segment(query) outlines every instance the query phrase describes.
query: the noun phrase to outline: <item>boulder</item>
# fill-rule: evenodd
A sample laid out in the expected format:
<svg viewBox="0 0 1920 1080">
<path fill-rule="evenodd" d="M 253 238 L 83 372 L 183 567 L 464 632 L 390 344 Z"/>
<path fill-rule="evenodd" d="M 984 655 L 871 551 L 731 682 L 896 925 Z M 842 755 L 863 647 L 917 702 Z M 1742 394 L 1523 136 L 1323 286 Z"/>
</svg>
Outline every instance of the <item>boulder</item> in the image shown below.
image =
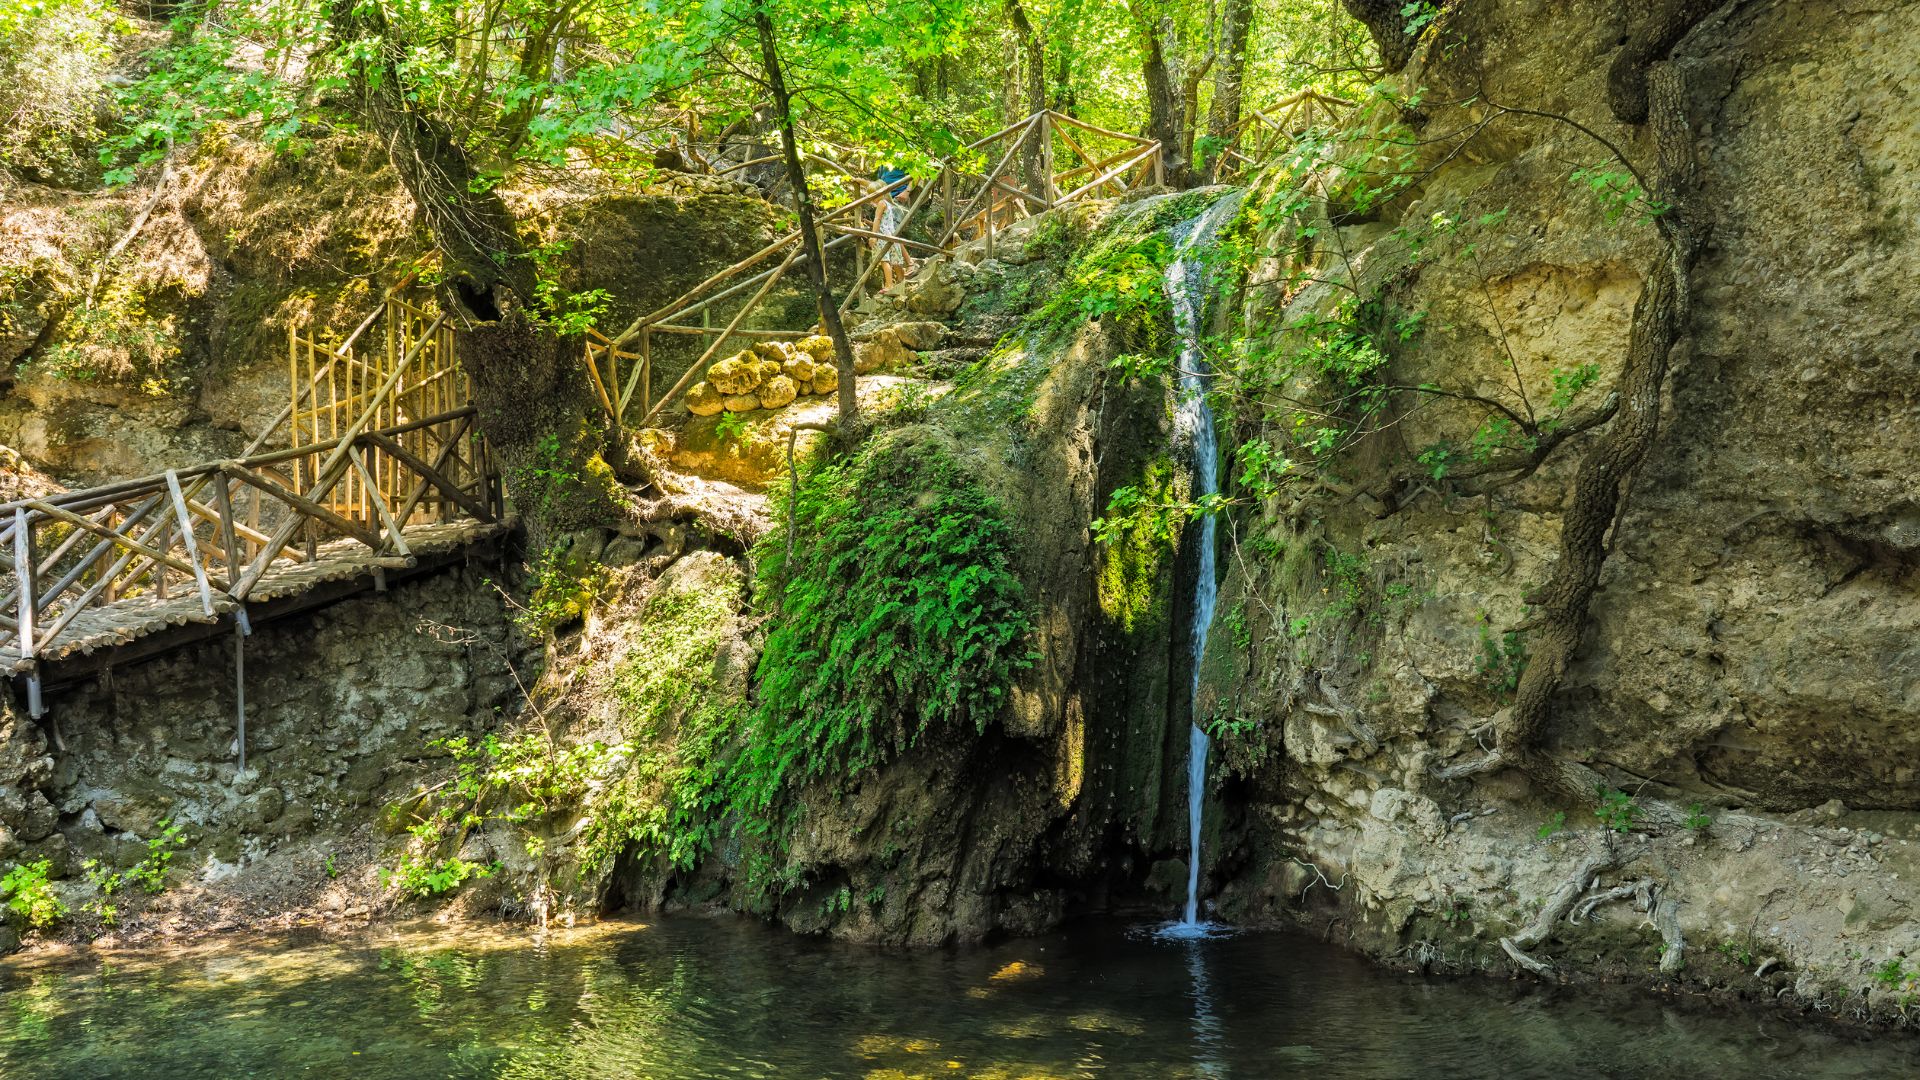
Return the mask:
<svg viewBox="0 0 1920 1080">
<path fill-rule="evenodd" d="M 692 414 L 698 416 L 710 416 L 721 412 L 725 407 L 722 396 L 708 381 L 701 381 L 694 384 L 688 391 L 685 398 L 686 406 Z"/>
<path fill-rule="evenodd" d="M 755 393 L 730 394 L 723 398 L 723 405 L 727 412 L 741 413 L 753 411 L 762 407 L 760 399 Z"/>
<path fill-rule="evenodd" d="M 906 347 L 916 351 L 924 351 L 936 348 L 942 343 L 946 330 L 945 324 L 932 321 L 914 321 L 894 324 L 892 328 L 898 340 Z"/>
<path fill-rule="evenodd" d="M 826 394 L 834 391 L 838 388 L 839 375 L 835 368 L 829 365 L 820 365 L 815 368 L 812 381 L 812 391 L 816 394 Z"/>
<path fill-rule="evenodd" d="M 805 383 L 811 380 L 817 365 L 810 357 L 804 354 L 799 354 L 794 358 L 787 361 L 783 366 L 783 374 L 797 383 Z"/>
<path fill-rule="evenodd" d="M 946 259 L 930 260 L 926 268 L 909 280 L 904 288 L 907 308 L 919 315 L 943 317 L 956 311 L 965 299 L 966 289 L 960 275 Z"/>
<path fill-rule="evenodd" d="M 784 375 L 777 375 L 764 382 L 757 393 L 762 407 L 773 409 L 782 408 L 791 403 L 797 395 L 797 389 L 794 381 Z"/>
<path fill-rule="evenodd" d="M 914 354 L 890 334 L 856 344 L 854 371 L 859 374 L 866 374 L 890 368 L 911 360 Z"/>
<path fill-rule="evenodd" d="M 761 341 L 752 346 L 753 353 L 761 359 L 784 363 L 795 355 L 795 349 L 790 343 L 783 341 Z"/>
<path fill-rule="evenodd" d="M 758 361 L 749 352 L 731 356 L 715 363 L 708 369 L 707 380 L 717 392 L 724 396 L 748 394 L 758 386 L 763 378 Z"/>
<path fill-rule="evenodd" d="M 796 350 L 807 355 L 817 363 L 833 364 L 835 352 L 832 339 L 825 335 L 817 334 L 802 339 L 795 344 Z"/>
<path fill-rule="evenodd" d="M 780 376 L 784 373 L 784 366 L 781 360 L 763 359 L 756 362 L 763 384 L 767 380 Z"/>
</svg>

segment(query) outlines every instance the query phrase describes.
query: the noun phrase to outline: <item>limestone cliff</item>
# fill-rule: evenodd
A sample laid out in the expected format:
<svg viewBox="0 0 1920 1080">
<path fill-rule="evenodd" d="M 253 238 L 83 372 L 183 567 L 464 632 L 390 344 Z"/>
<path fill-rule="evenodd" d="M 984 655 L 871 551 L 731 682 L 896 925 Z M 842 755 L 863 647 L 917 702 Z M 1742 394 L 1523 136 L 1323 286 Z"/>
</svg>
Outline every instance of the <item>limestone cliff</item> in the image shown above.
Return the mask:
<svg viewBox="0 0 1920 1080">
<path fill-rule="evenodd" d="M 1227 772 L 1213 798 L 1232 839 L 1207 862 L 1223 911 L 1237 918 L 1333 919 L 1366 948 L 1422 965 L 1508 967 L 1500 941 L 1524 938 L 1561 969 L 1673 974 L 1681 936 L 1690 977 L 1768 998 L 1790 989 L 1803 1004 L 1894 1007 L 1911 988 L 1870 973 L 1915 946 L 1920 793 L 1915 774 L 1920 495 L 1910 464 L 1920 440 L 1912 279 L 1920 256 L 1907 227 L 1919 199 L 1910 73 L 1920 59 L 1920 10 L 1909 4 L 1727 4 L 1683 39 L 1672 56 L 1699 170 L 1691 197 L 1709 223 L 1653 444 L 1612 527 L 1588 628 L 1552 702 L 1542 752 L 1593 769 L 1602 789 L 1578 802 L 1511 769 L 1443 782 L 1438 767 L 1476 759 L 1491 743 L 1528 651 L 1529 595 L 1553 574 L 1576 469 L 1604 423 L 1497 483 L 1460 477 L 1488 399 L 1519 409 L 1563 408 L 1568 429 L 1609 409 L 1644 281 L 1663 256 L 1656 230 L 1634 213 L 1615 215 L 1587 181 L 1613 145 L 1644 167 L 1658 154 L 1649 127 L 1621 124 L 1607 110 L 1607 69 L 1632 24 L 1619 4 L 1460 5 L 1443 19 L 1402 81 L 1402 105 L 1361 122 L 1410 124 L 1422 141 L 1409 184 L 1372 213 L 1322 219 L 1319 240 L 1277 229 L 1244 300 L 1249 328 L 1336 309 L 1340 285 L 1266 286 L 1293 266 L 1319 266 L 1425 324 L 1389 346 L 1382 384 L 1444 387 L 1453 397 L 1404 395 L 1394 421 L 1351 449 L 1314 486 L 1295 485 L 1239 520 L 1200 709 L 1223 723 Z M 1629 905 L 1601 906 L 1593 924 L 1532 927 L 1536 908 L 1571 879 L 1584 889 L 1650 884 L 1653 928 Z M 1645 827 L 1653 803 L 1685 809 L 1693 827 Z M 1424 231 L 1434 246 L 1407 260 L 1407 237 Z"/>
</svg>

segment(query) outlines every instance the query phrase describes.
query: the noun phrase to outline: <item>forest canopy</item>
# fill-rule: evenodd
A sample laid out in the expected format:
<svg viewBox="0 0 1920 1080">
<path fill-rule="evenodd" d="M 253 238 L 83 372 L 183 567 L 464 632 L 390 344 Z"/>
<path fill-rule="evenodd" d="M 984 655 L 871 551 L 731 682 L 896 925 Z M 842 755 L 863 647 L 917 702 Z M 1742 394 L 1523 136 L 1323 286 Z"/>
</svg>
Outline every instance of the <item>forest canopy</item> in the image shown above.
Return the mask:
<svg viewBox="0 0 1920 1080">
<path fill-rule="evenodd" d="M 222 122 L 295 155 L 317 137 L 365 124 L 350 88 L 370 58 L 384 54 L 394 61 L 371 76 L 396 78 L 413 107 L 447 125 L 489 182 L 519 171 L 564 172 L 585 168 L 640 182 L 672 160 L 653 153 L 691 125 L 703 137 L 764 126 L 769 98 L 754 21 L 766 15 L 791 87 L 795 123 L 810 151 L 832 158 L 836 147 L 858 146 L 917 173 L 975 139 L 1046 106 L 1102 126 L 1161 138 L 1170 159 L 1203 170 L 1242 111 L 1303 88 L 1340 92 L 1364 87 L 1378 72 L 1379 56 L 1364 27 L 1336 0 L 567 0 L 269 0 L 152 6 L 164 26 L 134 20 L 103 0 L 11 0 L 0 12 L 0 111 L 11 116 L 0 162 L 16 171 L 72 174 L 47 163 L 91 145 L 109 181 L 124 181 L 211 122 Z M 110 109 L 92 107 L 114 43 L 132 34 L 153 39 L 134 71 L 117 74 Z M 1405 4 L 1409 16 L 1433 5 Z"/>
</svg>

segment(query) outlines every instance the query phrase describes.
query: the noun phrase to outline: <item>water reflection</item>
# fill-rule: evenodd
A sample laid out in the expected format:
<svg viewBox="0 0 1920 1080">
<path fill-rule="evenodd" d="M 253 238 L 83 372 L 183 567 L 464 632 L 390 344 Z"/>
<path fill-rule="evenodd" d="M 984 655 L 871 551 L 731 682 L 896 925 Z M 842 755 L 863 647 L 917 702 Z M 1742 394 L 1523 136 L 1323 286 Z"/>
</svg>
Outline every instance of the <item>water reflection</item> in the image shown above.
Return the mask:
<svg viewBox="0 0 1920 1080">
<path fill-rule="evenodd" d="M 905 953 L 803 940 L 744 921 L 671 919 L 647 926 L 620 923 L 533 941 L 508 931 L 431 929 L 326 939 L 226 942 L 169 952 L 0 961 L 0 1077 L 327 1077 L 411 1080 L 431 1078 L 934 1077 L 1454 1077 L 1605 1076 L 1878 1077 L 1920 1075 L 1920 1053 L 1909 1039 L 1866 1040 L 1749 1015 L 1713 1015 L 1641 994 L 1572 993 L 1490 981 L 1436 982 L 1386 973 L 1317 943 L 1263 933 L 1175 942 L 1105 924 L 971 951 Z"/>
</svg>

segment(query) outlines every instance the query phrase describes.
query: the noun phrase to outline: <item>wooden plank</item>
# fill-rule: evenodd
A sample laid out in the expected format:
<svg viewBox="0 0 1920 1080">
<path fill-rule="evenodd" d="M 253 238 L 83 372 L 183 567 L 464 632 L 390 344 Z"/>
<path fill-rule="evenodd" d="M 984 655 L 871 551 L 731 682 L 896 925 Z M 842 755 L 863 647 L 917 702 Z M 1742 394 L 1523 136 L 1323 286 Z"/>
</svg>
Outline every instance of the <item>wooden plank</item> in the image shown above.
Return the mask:
<svg viewBox="0 0 1920 1080">
<path fill-rule="evenodd" d="M 243 527 L 235 519 L 231 502 L 230 479 L 224 474 L 219 474 L 213 480 L 216 515 L 216 522 L 219 527 L 219 541 L 224 548 L 227 577 L 223 587 L 229 589 L 237 582 L 241 565 L 238 554 L 237 534 Z"/>
<path fill-rule="evenodd" d="M 1158 156 L 1159 148 L 1156 144 L 1145 149 L 1131 161 L 1116 167 L 1100 177 L 1076 189 L 1063 197 L 1062 201 L 1067 202 L 1077 198 L 1088 191 L 1095 189 L 1136 166 L 1149 155 Z"/>
<path fill-rule="evenodd" d="M 30 525 L 27 506 L 20 506 L 15 508 L 14 523 L 14 548 L 15 570 L 18 584 L 19 600 L 16 619 L 18 650 L 23 660 L 32 660 L 35 655 L 34 621 L 35 609 L 33 600 L 34 584 L 34 562 L 32 558 Z"/>
<path fill-rule="evenodd" d="M 31 509 L 94 533 L 116 545 L 127 548 L 158 564 L 179 570 L 184 573 L 194 573 L 194 567 L 166 552 L 97 524 L 90 519 L 51 504 L 29 500 L 21 510 Z M 164 529 L 167 524 L 163 521 L 155 528 Z"/>
</svg>

